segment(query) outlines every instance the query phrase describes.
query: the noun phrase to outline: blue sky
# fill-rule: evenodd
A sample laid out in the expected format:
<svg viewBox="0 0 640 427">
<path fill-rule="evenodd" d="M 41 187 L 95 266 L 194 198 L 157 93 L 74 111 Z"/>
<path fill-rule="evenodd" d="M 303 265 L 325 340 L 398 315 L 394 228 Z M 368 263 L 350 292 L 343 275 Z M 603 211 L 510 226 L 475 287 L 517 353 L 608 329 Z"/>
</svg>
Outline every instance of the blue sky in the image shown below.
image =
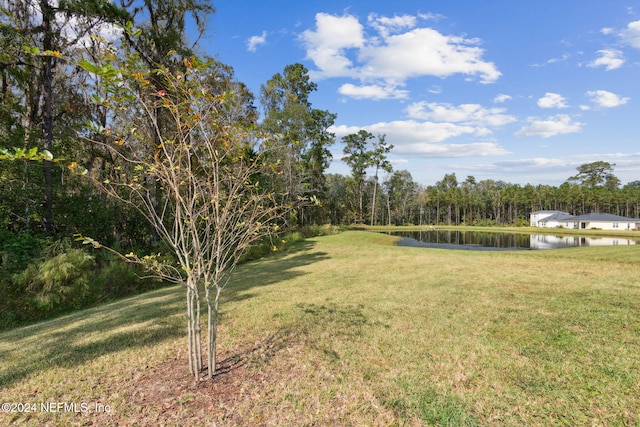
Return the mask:
<svg viewBox="0 0 640 427">
<path fill-rule="evenodd" d="M 207 32 L 201 43 L 205 52 L 234 67 L 237 78 L 247 84 L 258 98 L 261 85 L 289 64 L 303 63 L 318 88 L 311 98 L 314 107 L 336 113 L 334 156 L 329 172 L 350 174 L 341 159 L 343 144 L 339 137 L 365 129 L 376 135 L 385 134 L 387 141 L 395 146 L 389 156 L 395 170 L 407 169 L 418 184 L 430 185 L 453 172 L 461 182 L 470 174 L 478 180 L 491 179 L 514 183 L 559 185 L 575 173 L 578 165 L 600 160 L 616 164 L 614 172 L 624 184 L 640 178 L 640 3 L 632 1 L 574 0 L 539 1 L 487 0 L 453 1 L 449 0 L 376 2 L 366 1 L 222 1 L 215 2 L 216 12 L 209 20 Z"/>
</svg>

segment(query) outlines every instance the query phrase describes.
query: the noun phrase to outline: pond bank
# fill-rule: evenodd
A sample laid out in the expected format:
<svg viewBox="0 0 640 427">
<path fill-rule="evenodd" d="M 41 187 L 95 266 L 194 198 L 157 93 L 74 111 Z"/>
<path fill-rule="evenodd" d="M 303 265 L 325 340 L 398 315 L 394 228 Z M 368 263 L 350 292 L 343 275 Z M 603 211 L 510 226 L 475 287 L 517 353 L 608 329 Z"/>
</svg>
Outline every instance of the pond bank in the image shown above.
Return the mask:
<svg viewBox="0 0 640 427">
<path fill-rule="evenodd" d="M 462 250 L 487 251 L 502 251 L 525 250 L 530 250 L 529 248 L 515 247 L 510 248 L 488 247 L 482 246 L 478 244 L 469 244 L 439 243 L 433 243 L 423 242 L 413 238 L 407 237 L 403 237 L 396 245 L 399 246 L 429 248 L 439 249 Z"/>
</svg>

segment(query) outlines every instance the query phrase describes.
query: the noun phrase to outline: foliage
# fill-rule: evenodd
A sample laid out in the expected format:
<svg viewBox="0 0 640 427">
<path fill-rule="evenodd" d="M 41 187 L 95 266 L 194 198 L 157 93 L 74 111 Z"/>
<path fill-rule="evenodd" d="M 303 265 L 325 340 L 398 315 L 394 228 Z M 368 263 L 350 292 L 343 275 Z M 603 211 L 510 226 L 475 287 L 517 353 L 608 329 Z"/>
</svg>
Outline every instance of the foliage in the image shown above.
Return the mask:
<svg viewBox="0 0 640 427">
<path fill-rule="evenodd" d="M 599 185 L 592 186 L 567 182 L 557 187 L 548 185 L 522 185 L 490 180 L 477 181 L 472 175 L 460 182 L 454 173 L 445 174 L 443 179 L 430 186 L 422 187 L 415 183 L 407 171 L 398 171 L 389 176 L 382 186 L 388 201 L 388 211 L 386 215 L 393 224 L 420 224 L 424 223 L 458 225 L 527 225 L 529 213 L 538 210 L 560 210 L 575 215 L 597 212 L 604 212 L 633 218 L 640 217 L 640 187 L 632 182 L 621 188 L 617 185 L 607 185 L 618 181 L 616 177 L 606 178 L 610 171 L 603 175 Z M 590 170 L 592 163 L 578 169 Z M 382 224 L 386 223 L 383 215 L 378 222 Z"/>
<path fill-rule="evenodd" d="M 279 147 L 277 160 L 282 163 L 282 174 L 274 177 L 273 185 L 278 186 L 286 193 L 289 200 L 293 200 L 300 195 L 323 200 L 325 195 L 325 183 L 324 172 L 329 166 L 332 156 L 328 148 L 335 142 L 335 135 L 329 131 L 337 116 L 325 110 L 314 109 L 309 99 L 310 94 L 317 89 L 317 85 L 310 80 L 307 69 L 299 63 L 286 66 L 282 74 L 277 73 L 265 84 L 261 86 L 261 101 L 265 117 L 260 126 L 264 131 L 275 137 L 270 143 Z M 322 223 L 325 215 L 320 205 L 316 205 L 300 209 L 295 218 L 299 224 Z"/>
<path fill-rule="evenodd" d="M 370 225 L 373 227 L 376 216 L 376 196 L 378 185 L 378 171 L 381 169 L 391 174 L 392 168 L 391 163 L 387 160 L 386 155 L 395 147 L 391 144 L 385 142 L 386 135 L 380 135 L 377 142 L 374 142 L 370 160 L 371 165 L 375 166 L 374 183 L 374 187 L 372 199 L 371 218 Z"/>
<path fill-rule="evenodd" d="M 81 249 L 70 249 L 39 264 L 32 264 L 23 271 L 14 277 L 14 282 L 32 296 L 36 307 L 45 311 L 50 311 L 60 306 L 77 308 L 86 296 L 89 290 L 88 276 L 93 272 L 94 258 Z"/>
<path fill-rule="evenodd" d="M 379 135 L 377 141 L 373 142 L 371 150 L 368 147 L 368 140 L 373 139 L 374 135 L 363 129 L 357 133 L 346 135 L 343 139 L 346 145 L 343 150 L 345 155 L 342 159 L 350 168 L 352 173 L 352 177 L 357 187 L 358 199 L 358 210 L 355 223 L 362 223 L 364 219 L 364 196 L 367 184 L 365 181 L 367 167 L 375 166 L 375 172 L 373 176 L 373 194 L 371 198 L 371 225 L 374 225 L 376 214 L 376 207 L 378 183 L 378 176 L 379 170 L 383 170 L 390 174 L 392 170 L 391 163 L 386 159 L 387 154 L 393 149 L 393 145 L 389 144 L 385 141 L 386 135 Z"/>
<path fill-rule="evenodd" d="M 127 53 L 121 59 L 113 49 L 106 51 L 99 63 L 81 62 L 81 66 L 100 80 L 102 95 L 94 100 L 110 112 L 110 129 L 93 122 L 91 140 L 119 160 L 117 165 L 109 170 L 77 167 L 100 191 L 138 210 L 173 255 L 164 259 L 161 254 L 138 255 L 133 252 L 120 257 L 143 265 L 160 279 L 185 285 L 188 303 L 187 308 L 189 359 L 191 372 L 195 379 L 200 378 L 202 366 L 200 330 L 200 294 L 203 289 L 207 308 L 207 375 L 212 378 L 216 368 L 217 318 L 220 295 L 226 286 L 229 274 L 252 243 L 278 231 L 286 214 L 302 203 L 278 192 L 270 180 L 280 172 L 280 165 L 271 154 L 277 147 L 270 143 L 269 136 L 235 120 L 236 104 L 245 101 L 232 92 L 212 92 L 207 84 L 212 64 L 194 57 L 183 58 L 185 72 L 175 73 L 163 65 L 146 71 L 137 53 Z M 82 237 L 83 242 L 101 248 L 100 243 L 89 237 Z M 157 90 L 156 81 L 162 81 L 163 89 Z"/>
<path fill-rule="evenodd" d="M 138 203 L 124 206 L 96 191 L 81 174 L 123 199 L 137 193 L 160 211 L 172 197 L 171 188 L 163 186 L 162 175 L 152 167 L 160 150 L 167 154 L 180 135 L 223 143 L 210 152 L 228 179 L 218 183 L 217 207 L 227 206 L 226 213 L 294 206 L 305 223 L 321 222 L 323 206 L 301 203 L 300 196 L 317 199 L 321 194 L 333 136 L 328 130 L 336 116 L 310 107 L 307 94 L 316 89 L 299 63 L 286 69 L 287 101 L 275 108 L 298 112 L 305 146 L 301 151 L 286 153 L 283 134 L 258 132 L 254 127 L 258 119 L 251 92 L 240 82 L 234 81 L 233 68 L 212 59 L 199 60 L 192 57 L 198 44 L 189 45 L 186 29 L 189 21 L 196 23 L 197 37 L 204 33 L 206 17 L 215 11 L 210 0 L 157 0 L 138 2 L 28 0 L 2 4 L 0 22 L 0 75 L 2 82 L 0 98 L 0 229 L 12 233 L 1 245 L 3 275 L 0 284 L 3 295 L 0 316 L 26 320 L 39 318 L 25 303 L 25 285 L 36 292 L 35 267 L 26 272 L 28 264 L 41 265 L 58 255 L 40 254 L 43 244 L 76 234 L 86 236 L 121 253 L 143 253 L 138 259 L 150 265 L 171 265 L 165 272 L 180 280 L 188 267 L 153 254 L 163 237 Z M 121 263 L 102 263 L 99 256 L 91 291 L 81 299 L 87 304 L 145 289 L 141 281 L 133 276 L 135 268 Z M 226 217 L 234 226 L 226 236 L 251 236 L 241 242 L 223 239 L 228 251 L 223 255 L 231 264 L 241 258 L 239 249 L 265 234 L 280 235 L 288 219 L 244 221 L 241 214 Z M 191 151 L 172 151 L 173 160 L 190 162 L 198 179 L 207 180 L 208 166 L 198 147 Z M 202 229 L 215 230 L 220 224 L 212 224 L 206 211 L 214 206 L 200 198 L 195 216 Z M 286 168 L 281 165 L 294 164 L 301 176 L 284 187 L 279 180 Z M 142 158 L 151 160 L 145 165 L 128 163 L 136 149 Z M 172 221 L 177 210 L 162 210 L 163 219 Z M 74 305 L 59 297 L 56 311 Z M 174 114 L 180 108 L 183 112 L 196 105 L 198 109 L 181 116 Z M 242 196 L 220 196 L 224 192 L 240 191 Z M 120 87 L 115 81 L 121 77 L 130 84 Z M 28 236 L 39 243 L 31 248 Z M 20 284 L 11 279 L 23 275 Z M 119 281 L 109 279 L 122 274 Z"/>
<path fill-rule="evenodd" d="M 40 254 L 47 240 L 28 234 L 16 234 L 8 232 L 0 232 L 0 293 L 2 297 L 0 301 L 0 329 L 11 326 L 23 319 L 32 316 L 29 310 L 28 297 L 23 289 L 15 284 L 13 277 L 27 268 Z"/>
<path fill-rule="evenodd" d="M 0 280 L 5 280 L 10 276 L 21 271 L 26 268 L 30 261 L 38 256 L 46 242 L 46 240 L 30 234 L 16 234 L 4 231 L 0 233 Z"/>
<path fill-rule="evenodd" d="M 278 251 L 285 251 L 296 247 L 297 244 L 309 238 L 337 234 L 341 231 L 339 227 L 330 225 L 312 225 L 310 226 L 304 226 L 292 231 L 288 231 L 278 236 L 265 236 L 260 241 L 253 244 L 246 250 L 241 259 L 242 262 L 257 260 Z"/>
<path fill-rule="evenodd" d="M 368 140 L 373 139 L 374 135 L 365 130 L 361 130 L 357 133 L 348 135 L 342 138 L 346 145 L 343 150 L 345 156 L 341 159 L 351 168 L 352 176 L 358 188 L 358 214 L 357 223 L 363 223 L 363 205 L 364 183 L 366 175 L 366 169 L 372 164 L 371 160 L 372 152 L 367 149 Z"/>
<path fill-rule="evenodd" d="M 28 235 L 15 236 L 11 233 L 0 233 L 0 292 L 3 296 L 0 300 L 0 330 L 49 318 L 60 314 L 157 288 L 164 285 L 160 282 L 142 278 L 143 270 L 110 255 L 105 256 L 99 253 L 95 256 L 77 248 L 68 239 L 53 241 Z"/>
<path fill-rule="evenodd" d="M 339 233 L 342 231 L 339 227 L 331 225 L 313 225 L 311 226 L 307 226 L 300 228 L 299 232 L 300 232 L 304 239 L 315 237 L 334 235 Z"/>
<path fill-rule="evenodd" d="M 207 17 L 216 11 L 211 0 L 147 0 L 143 2 L 126 2 L 130 18 L 126 21 L 128 29 L 123 33 L 123 37 L 129 47 L 137 53 L 147 68 L 154 68 L 159 64 L 163 64 L 167 68 L 174 71 L 183 69 L 181 58 L 193 56 L 195 44 L 190 46 L 187 40 L 187 23 L 192 21 L 196 36 L 196 42 L 205 32 Z M 152 80 L 152 83 L 157 90 L 162 90 L 162 78 Z M 132 22 L 136 23 L 136 29 L 132 31 L 133 27 Z"/>
<path fill-rule="evenodd" d="M 578 174 L 567 179 L 568 182 L 576 182 L 580 185 L 592 188 L 603 185 L 610 189 L 618 187 L 620 183 L 619 179 L 613 175 L 613 167 L 616 165 L 603 161 L 598 161 L 582 165 L 577 168 Z"/>
<path fill-rule="evenodd" d="M 386 190 L 388 211 L 387 218 L 387 223 L 397 225 L 403 225 L 415 218 L 412 214 L 418 211 L 419 216 L 418 223 L 422 221 L 421 209 L 423 210 L 425 203 L 420 200 L 419 185 L 414 182 L 410 173 L 404 169 L 399 171 L 394 171 L 383 184 L 383 190 Z"/>
</svg>

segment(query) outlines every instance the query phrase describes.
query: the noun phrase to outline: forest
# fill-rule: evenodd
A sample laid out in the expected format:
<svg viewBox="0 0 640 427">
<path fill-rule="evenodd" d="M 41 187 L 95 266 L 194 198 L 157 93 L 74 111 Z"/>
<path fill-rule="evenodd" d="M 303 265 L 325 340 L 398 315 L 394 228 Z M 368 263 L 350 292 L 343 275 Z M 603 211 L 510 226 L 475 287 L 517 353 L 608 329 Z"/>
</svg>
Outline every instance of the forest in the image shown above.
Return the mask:
<svg viewBox="0 0 640 427">
<path fill-rule="evenodd" d="M 8 0 L 0 10 L 0 328 L 5 328 L 184 280 L 198 269 L 204 283 L 249 257 L 259 247 L 275 250 L 274 239 L 287 233 L 323 225 L 379 224 L 386 225 L 526 225 L 530 211 L 553 208 L 575 214 L 603 212 L 640 218 L 640 180 L 623 185 L 615 175 L 615 164 L 601 161 L 583 165 L 560 186 L 518 184 L 446 174 L 438 183 L 416 183 L 408 171 L 393 169 L 386 156 L 393 148 L 382 135 L 373 135 L 365 129 L 342 138 L 344 158 L 332 159 L 330 148 L 339 142 L 331 130 L 337 118 L 333 112 L 315 108 L 309 99 L 317 87 L 302 64 L 287 64 L 254 94 L 234 76 L 233 68 L 201 53 L 198 44 L 187 39 L 189 24 L 202 36 L 207 16 L 216 12 L 210 0 L 148 0 L 143 2 L 96 0 Z M 344 161 L 352 171 L 350 176 L 326 173 L 331 161 Z M 192 260 L 196 249 L 214 260 Z M 202 283 L 194 276 L 195 289 Z"/>
</svg>

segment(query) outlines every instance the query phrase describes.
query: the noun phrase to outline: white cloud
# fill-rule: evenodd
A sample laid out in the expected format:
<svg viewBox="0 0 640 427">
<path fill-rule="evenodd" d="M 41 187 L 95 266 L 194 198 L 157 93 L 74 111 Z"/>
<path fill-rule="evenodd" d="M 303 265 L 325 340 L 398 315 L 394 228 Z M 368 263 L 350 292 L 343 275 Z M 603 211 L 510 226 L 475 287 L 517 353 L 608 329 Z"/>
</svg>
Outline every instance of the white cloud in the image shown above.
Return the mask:
<svg viewBox="0 0 640 427">
<path fill-rule="evenodd" d="M 582 154 L 563 158 L 528 158 L 498 161 L 494 163 L 484 164 L 474 161 L 474 166 L 465 168 L 475 175 L 487 175 L 492 179 L 498 179 L 501 175 L 506 182 L 520 181 L 522 183 L 541 183 L 548 182 L 553 185 L 558 185 L 570 176 L 575 175 L 576 168 L 583 164 L 607 158 L 608 154 Z M 621 157 L 616 159 L 616 173 L 623 181 L 635 179 L 635 173 L 640 166 L 640 160 L 629 158 L 639 153 L 615 153 Z"/>
<path fill-rule="evenodd" d="M 310 76 L 314 79 L 338 77 L 351 77 L 383 87 L 402 86 L 407 79 L 423 76 L 435 76 L 443 78 L 456 74 L 461 74 L 478 78 L 481 83 L 493 83 L 502 75 L 494 63 L 483 60 L 484 50 L 479 47 L 480 39 L 444 35 L 431 28 L 413 28 L 418 23 L 414 16 L 403 15 L 390 18 L 376 15 L 369 15 L 368 24 L 378 32 L 379 36 L 366 36 L 363 25 L 352 15 L 336 16 L 318 12 L 316 16 L 316 29 L 303 31 L 300 38 L 306 49 L 307 57 L 313 61 L 318 69 L 310 71 Z"/>
<path fill-rule="evenodd" d="M 361 127 L 353 126 L 335 126 L 329 129 L 339 138 L 349 134 L 356 133 L 363 128 L 375 135 L 386 134 L 386 141 L 394 145 L 393 154 L 434 158 L 455 158 L 502 155 L 511 154 L 507 150 L 492 142 L 481 142 L 465 144 L 440 144 L 440 142 L 453 137 L 465 135 L 478 135 L 477 127 L 445 123 L 421 122 L 411 120 L 407 121 L 380 122 Z"/>
<path fill-rule="evenodd" d="M 361 69 L 362 76 L 395 81 L 403 81 L 409 78 L 428 75 L 444 78 L 455 74 L 478 75 L 482 83 L 490 83 L 496 81 L 501 75 L 493 63 L 480 60 L 484 51 L 477 46 L 480 40 L 451 36 L 446 36 L 430 28 L 418 28 L 405 33 L 391 36 L 386 39 L 384 45 L 377 46 L 367 45 L 359 51 L 359 60 L 364 63 Z"/>
<path fill-rule="evenodd" d="M 494 103 L 502 103 L 512 99 L 513 98 L 509 95 L 503 94 L 498 94 L 493 100 Z"/>
<path fill-rule="evenodd" d="M 386 134 L 386 141 L 394 145 L 394 154 L 411 155 L 433 158 L 456 158 L 486 156 L 497 156 L 511 154 L 507 150 L 493 142 L 477 142 L 457 144 L 442 144 L 442 142 L 452 138 L 467 136 L 481 137 L 491 133 L 489 127 L 499 126 L 515 121 L 514 117 L 504 114 L 503 109 L 494 108 L 488 109 L 476 104 L 465 104 L 458 106 L 446 104 L 421 102 L 412 104 L 405 110 L 412 120 L 403 120 L 373 123 L 362 127 L 341 125 L 332 127 L 330 131 L 340 137 L 357 132 L 363 128 L 375 135 Z"/>
<path fill-rule="evenodd" d="M 310 71 L 310 78 L 355 76 L 351 60 L 347 58 L 345 50 L 363 47 L 365 40 L 362 26 L 355 17 L 349 15 L 340 17 L 319 12 L 316 16 L 316 31 L 307 30 L 302 33 L 300 37 L 307 50 L 307 57 L 311 59 L 320 70 L 316 72 Z"/>
<path fill-rule="evenodd" d="M 423 122 L 412 120 L 402 121 L 380 122 L 361 127 L 353 126 L 346 126 L 342 125 L 333 127 L 331 131 L 339 137 L 352 133 L 357 133 L 359 130 L 364 128 L 375 135 L 379 134 L 383 134 L 387 135 L 387 141 L 395 145 L 401 145 L 407 143 L 434 143 L 443 141 L 450 138 L 465 135 L 472 135 L 477 133 L 477 128 L 473 126 L 459 125 L 451 123 L 445 123 Z"/>
<path fill-rule="evenodd" d="M 567 60 L 571 58 L 571 55 L 568 53 L 564 53 L 561 57 L 557 58 L 552 58 L 548 60 L 547 61 L 548 64 L 550 64 L 567 61 Z"/>
<path fill-rule="evenodd" d="M 541 108 L 556 108 L 560 109 L 563 108 L 567 108 L 568 106 L 565 101 L 565 98 L 559 94 L 547 92 L 543 97 L 538 100 L 537 105 Z"/>
<path fill-rule="evenodd" d="M 620 36 L 624 42 L 633 47 L 640 49 L 640 20 L 634 21 L 628 24 L 626 29 L 620 32 Z"/>
<path fill-rule="evenodd" d="M 527 158 L 525 159 L 500 162 L 493 163 L 492 175 L 504 176 L 505 181 L 509 182 L 513 182 L 514 178 L 522 183 L 547 183 L 555 185 L 565 181 L 570 176 L 575 174 L 575 169 L 579 164 L 566 159 L 554 158 Z"/>
<path fill-rule="evenodd" d="M 448 144 L 415 143 L 417 144 L 409 144 L 401 146 L 396 146 L 395 151 L 401 154 L 408 154 L 431 158 L 464 158 L 471 157 L 500 156 L 510 154 L 510 152 L 499 146 L 493 143 Z"/>
<path fill-rule="evenodd" d="M 374 100 L 391 99 L 406 99 L 408 96 L 408 91 L 400 90 L 394 87 L 384 87 L 377 85 L 367 85 L 357 86 L 348 83 L 341 86 L 338 90 L 340 94 L 357 99 L 370 99 Z"/>
<path fill-rule="evenodd" d="M 409 162 L 409 160 L 407 159 L 392 159 L 394 160 L 389 160 L 393 165 L 400 164 L 408 164 Z"/>
<path fill-rule="evenodd" d="M 409 105 L 406 110 L 409 116 L 414 119 L 429 120 L 439 122 L 446 122 L 461 123 L 469 125 L 497 127 L 516 121 L 514 117 L 503 113 L 506 109 L 498 108 L 485 108 L 478 104 L 463 104 L 458 106 L 454 106 L 444 103 L 434 103 L 420 102 Z"/>
<path fill-rule="evenodd" d="M 605 49 L 603 50 L 599 50 L 600 57 L 589 63 L 587 66 L 592 68 L 601 67 L 605 67 L 606 71 L 613 70 L 619 68 L 623 65 L 625 61 L 621 51 L 614 49 Z"/>
<path fill-rule="evenodd" d="M 550 167 L 565 166 L 569 164 L 568 160 L 563 159 L 551 158 L 531 158 L 527 159 L 522 159 L 506 161 L 500 162 L 496 164 L 503 165 L 510 165 L 518 167 L 526 166 L 537 167 L 535 168 L 544 167 Z"/>
<path fill-rule="evenodd" d="M 387 38 L 390 33 L 396 33 L 406 29 L 414 28 L 417 23 L 417 17 L 409 15 L 395 16 L 391 18 L 390 17 L 380 16 L 374 13 L 373 13 L 368 16 L 369 25 L 377 30 L 383 38 Z"/>
<path fill-rule="evenodd" d="M 566 61 L 571 58 L 571 54 L 567 53 L 565 53 L 560 56 L 561 57 L 551 58 L 547 60 L 543 63 L 537 63 L 531 65 L 534 67 L 542 67 L 547 65 Z"/>
<path fill-rule="evenodd" d="M 428 13 L 419 13 L 418 15 L 421 19 L 428 20 L 432 20 L 437 22 L 445 18 L 445 16 L 440 14 Z"/>
<path fill-rule="evenodd" d="M 588 91 L 587 94 L 591 99 L 591 101 L 599 107 L 606 108 L 611 108 L 626 104 L 630 99 L 627 97 L 621 97 L 614 93 L 604 90 L 597 90 L 593 91 Z"/>
<path fill-rule="evenodd" d="M 562 114 L 560 114 L 544 120 L 534 118 L 530 118 L 527 120 L 529 124 L 523 127 L 517 132 L 516 131 L 515 136 L 519 137 L 523 136 L 528 137 L 530 136 L 546 138 L 562 134 L 577 133 L 581 131 L 583 124 L 579 122 L 573 122 L 570 116 Z"/>
<path fill-rule="evenodd" d="M 260 36 L 254 36 L 250 37 L 247 41 L 247 50 L 251 52 L 255 52 L 257 48 L 257 46 L 266 44 L 267 32 L 265 31 L 264 30 Z"/>
</svg>

